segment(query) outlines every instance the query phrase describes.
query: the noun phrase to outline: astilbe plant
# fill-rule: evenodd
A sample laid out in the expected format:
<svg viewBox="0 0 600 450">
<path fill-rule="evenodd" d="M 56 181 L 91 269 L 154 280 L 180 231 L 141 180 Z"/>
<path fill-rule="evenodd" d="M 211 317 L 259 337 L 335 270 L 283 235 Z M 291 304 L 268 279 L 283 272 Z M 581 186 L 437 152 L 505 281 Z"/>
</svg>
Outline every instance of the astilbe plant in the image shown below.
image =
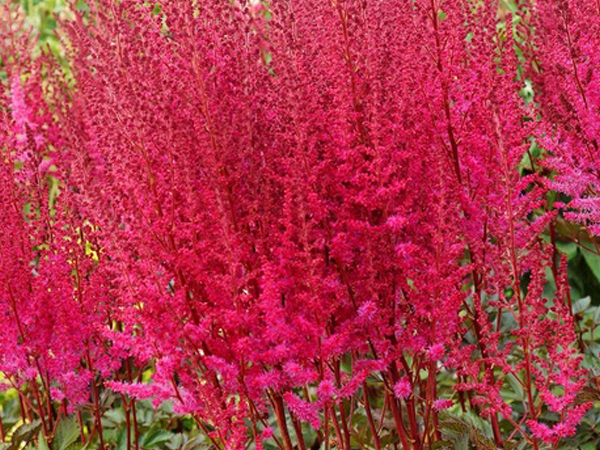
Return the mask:
<svg viewBox="0 0 600 450">
<path fill-rule="evenodd" d="M 538 449 L 572 435 L 590 403 L 577 404 L 574 397 L 584 384 L 565 263 L 541 236 L 558 215 L 546 198 L 552 183 L 536 172 L 520 177 L 519 165 L 532 137 L 562 129 L 570 141 L 584 142 L 563 119 L 519 98 L 523 69 L 513 41 L 515 19 L 495 1 L 368 2 L 353 0 L 252 3 L 170 0 L 156 2 L 97 0 L 84 13 L 73 5 L 73 18 L 60 26 L 74 88 L 49 56 L 22 60 L 30 49 L 11 47 L 1 56 L 8 70 L 2 112 L 2 295 L 2 372 L 22 394 L 24 411 L 34 410 L 51 442 L 53 422 L 90 402 L 103 449 L 100 389 L 119 391 L 126 407 L 135 410 L 136 399 L 171 400 L 177 413 L 191 415 L 217 449 L 274 446 L 287 450 L 318 446 L 420 449 L 449 445 L 453 418 L 475 413 L 489 422 L 490 435 L 476 434 L 476 446 L 512 448 L 517 442 Z M 550 24 L 536 28 L 540 49 L 558 48 Z M 6 41 L 28 34 L 14 28 L 14 8 L 4 8 Z M 542 98 L 552 102 L 553 77 L 540 62 Z M 578 158 L 568 145 L 561 145 L 553 162 L 567 166 Z M 133 376 L 150 365 L 153 373 L 150 384 Z M 557 293 L 549 299 L 543 288 L 553 279 Z M 524 392 L 521 398 L 506 397 L 507 388 Z M 315 443 L 306 440 L 310 429 L 316 433 Z"/>
<path fill-rule="evenodd" d="M 598 234 L 598 202 L 597 198 L 598 180 L 597 154 L 598 150 L 598 122 L 597 118 L 599 81 L 597 72 L 598 62 L 597 48 L 598 42 L 597 32 L 599 25 L 600 10 L 597 2 L 544 1 L 534 9 L 535 27 L 543 31 L 543 37 L 532 51 L 532 77 L 539 87 L 538 101 L 547 121 L 547 128 L 540 135 L 540 140 L 553 157 L 549 161 L 550 168 L 557 172 L 555 189 L 571 198 L 565 217 L 587 226 L 592 233 Z"/>
<path fill-rule="evenodd" d="M 2 5 L 3 46 L 1 57 L 9 90 L 2 93 L 1 104 L 2 185 L 1 206 L 3 227 L 1 233 L 1 277 L 0 301 L 3 330 L 0 361 L 3 387 L 13 387 L 18 391 L 23 421 L 38 423 L 45 439 L 51 442 L 60 419 L 73 412 L 77 406 L 87 404 L 91 394 L 99 402 L 95 378 L 97 374 L 109 375 L 119 362 L 106 354 L 105 341 L 106 323 L 110 323 L 111 299 L 108 288 L 109 283 L 97 269 L 94 247 L 86 234 L 91 227 L 85 219 L 76 213 L 69 193 L 61 193 L 61 202 L 56 202 L 60 183 L 65 174 L 58 165 L 60 148 L 64 144 L 59 126 L 50 108 L 52 92 L 44 90 L 49 86 L 43 81 L 55 67 L 51 61 L 31 60 L 34 41 L 21 12 L 7 5 Z"/>
</svg>

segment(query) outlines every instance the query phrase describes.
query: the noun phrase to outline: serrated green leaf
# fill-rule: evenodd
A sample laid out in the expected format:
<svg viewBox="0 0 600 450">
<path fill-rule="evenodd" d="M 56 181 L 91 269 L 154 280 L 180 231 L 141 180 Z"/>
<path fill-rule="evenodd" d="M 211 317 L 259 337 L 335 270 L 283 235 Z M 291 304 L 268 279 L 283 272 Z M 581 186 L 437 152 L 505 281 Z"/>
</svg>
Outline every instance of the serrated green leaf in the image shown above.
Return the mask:
<svg viewBox="0 0 600 450">
<path fill-rule="evenodd" d="M 466 432 L 465 434 L 461 434 L 455 442 L 454 445 L 454 450 L 469 450 L 469 436 Z"/>
<path fill-rule="evenodd" d="M 205 439 L 204 435 L 198 435 L 188 440 L 181 449 L 182 450 L 195 450 L 201 448 L 205 443 Z"/>
<path fill-rule="evenodd" d="M 102 422 L 103 426 L 107 426 L 112 427 L 120 425 L 124 423 L 126 419 L 125 413 L 122 408 L 112 408 L 105 412 L 102 417 Z"/>
<path fill-rule="evenodd" d="M 45 437 L 42 431 L 40 431 L 38 435 L 38 445 L 37 450 L 49 450 L 49 447 Z"/>
<path fill-rule="evenodd" d="M 79 428 L 75 420 L 71 419 L 62 419 L 59 423 L 57 427 L 55 437 L 53 443 L 53 448 L 56 450 L 65 450 L 78 439 L 79 435 Z"/>
<path fill-rule="evenodd" d="M 166 443 L 165 447 L 171 450 L 178 450 L 182 448 L 184 441 L 185 437 L 182 433 L 178 433 L 173 435 L 171 439 Z"/>
<path fill-rule="evenodd" d="M 165 430 L 157 426 L 153 426 L 153 427 L 141 436 L 140 441 L 141 446 L 148 449 L 154 448 L 168 441 L 173 437 L 173 433 Z"/>
<path fill-rule="evenodd" d="M 117 435 L 116 444 L 116 450 L 125 450 L 127 447 L 127 430 L 126 428 L 122 428 L 118 431 Z"/>
<path fill-rule="evenodd" d="M 597 388 L 589 386 L 584 386 L 578 393 L 575 398 L 575 403 L 579 405 L 589 402 L 593 402 L 600 401 L 600 393 Z"/>
<path fill-rule="evenodd" d="M 68 447 L 66 450 L 82 450 L 86 447 L 80 443 L 75 443 Z"/>
<path fill-rule="evenodd" d="M 41 427 L 41 422 L 39 419 L 30 423 L 24 424 L 19 427 L 15 431 L 12 436 L 10 445 L 8 450 L 16 450 L 20 448 L 23 444 L 27 444 L 39 431 Z"/>
<path fill-rule="evenodd" d="M 441 428 L 446 431 L 450 431 L 456 433 L 464 433 L 468 432 L 468 425 L 461 421 L 452 417 L 441 422 L 440 425 Z"/>
<path fill-rule="evenodd" d="M 116 444 L 119 430 L 115 428 L 103 428 L 103 438 L 106 443 L 111 444 Z"/>
</svg>

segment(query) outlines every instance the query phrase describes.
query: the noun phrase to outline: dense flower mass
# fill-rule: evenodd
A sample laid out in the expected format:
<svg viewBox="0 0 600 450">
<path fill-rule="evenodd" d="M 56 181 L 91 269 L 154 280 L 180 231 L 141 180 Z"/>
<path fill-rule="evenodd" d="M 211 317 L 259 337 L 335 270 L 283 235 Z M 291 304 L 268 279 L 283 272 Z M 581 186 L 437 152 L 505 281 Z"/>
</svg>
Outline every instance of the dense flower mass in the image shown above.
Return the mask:
<svg viewBox="0 0 600 450">
<path fill-rule="evenodd" d="M 286 1 L 92 0 L 83 9 L 75 3 L 58 28 L 68 64 L 64 66 L 48 51 L 35 58 L 34 39 L 19 8 L 8 3 L 1 8 L 0 179 L 0 368 L 3 386 L 18 391 L 24 422 L 41 421 L 41 436 L 51 444 L 60 418 L 90 413 L 94 426 L 81 434 L 104 450 L 102 394 L 110 390 L 121 396 L 128 422 L 138 400 L 171 401 L 177 414 L 189 415 L 217 449 L 308 448 L 452 448 L 452 420 L 476 416 L 487 423 L 487 448 L 545 448 L 573 435 L 591 404 L 577 396 L 590 378 L 581 363 L 584 350 L 572 304 L 566 261 L 555 243 L 555 225 L 569 219 L 596 234 L 600 228 L 597 77 L 600 13 L 594 1 L 520 0 L 507 9 L 505 2 L 460 0 L 302 0 Z M 533 85 L 533 102 L 522 93 Z"/>
</svg>

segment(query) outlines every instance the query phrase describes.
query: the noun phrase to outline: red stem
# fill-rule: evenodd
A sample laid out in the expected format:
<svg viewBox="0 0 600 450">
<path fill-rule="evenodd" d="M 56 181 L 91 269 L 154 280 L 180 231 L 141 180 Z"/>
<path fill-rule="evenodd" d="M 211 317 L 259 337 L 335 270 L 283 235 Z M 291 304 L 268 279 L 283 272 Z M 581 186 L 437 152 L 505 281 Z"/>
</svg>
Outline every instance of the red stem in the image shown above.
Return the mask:
<svg viewBox="0 0 600 450">
<path fill-rule="evenodd" d="M 406 431 L 403 423 L 398 405 L 395 398 L 390 394 L 388 394 L 388 401 L 391 406 L 396 427 L 402 446 L 404 450 L 411 450 L 412 448 L 407 439 L 406 435 Z"/>
<path fill-rule="evenodd" d="M 374 443 L 376 450 L 381 450 L 380 440 L 378 431 L 373 418 L 368 392 L 368 387 L 366 381 L 363 384 L 363 396 L 365 407 L 366 412 L 369 424 L 372 434 Z"/>
<path fill-rule="evenodd" d="M 131 433 L 130 412 L 130 408 L 128 404 L 124 394 L 121 394 L 121 397 L 125 414 L 126 422 L 126 432 L 127 446 L 127 450 L 131 450 Z"/>
<path fill-rule="evenodd" d="M 96 427 L 98 431 L 100 447 L 100 450 L 105 450 L 103 434 L 103 430 L 101 420 L 101 414 L 99 400 L 99 394 L 95 379 L 95 375 L 92 367 L 90 354 L 88 348 L 86 357 L 87 361 L 88 368 L 92 373 L 92 386 L 93 408 L 95 417 Z"/>
<path fill-rule="evenodd" d="M 86 444 L 86 438 L 84 430 L 84 423 L 83 425 L 82 415 L 80 410 L 77 410 L 77 419 L 80 431 L 80 438 L 83 446 L 87 445 Z"/>
<path fill-rule="evenodd" d="M 2 416 L 0 413 L 0 440 L 1 442 L 5 442 L 5 438 L 6 438 L 4 426 L 2 420 Z"/>
<path fill-rule="evenodd" d="M 291 419 L 297 438 L 299 450 L 307 450 L 302 432 L 302 429 L 301 424 L 297 418 L 293 415 L 292 415 Z"/>
<path fill-rule="evenodd" d="M 344 437 L 344 445 L 347 450 L 351 450 L 350 443 L 350 432 L 347 421 L 345 413 L 345 409 L 343 405 L 343 401 L 344 400 L 340 399 L 338 406 L 340 413 L 341 420 Z"/>
<path fill-rule="evenodd" d="M 293 450 L 293 447 L 289 433 L 285 416 L 285 409 L 282 396 L 275 393 L 271 395 L 275 411 L 276 418 L 279 427 L 281 431 L 282 437 L 284 442 L 285 450 Z"/>
<path fill-rule="evenodd" d="M 326 408 L 330 410 L 330 414 L 331 414 L 335 432 L 338 443 L 338 448 L 344 450 L 346 450 L 344 444 L 343 438 L 342 437 L 340 428 L 335 411 L 335 408 L 332 406 L 326 406 Z"/>
<path fill-rule="evenodd" d="M 38 416 L 40 417 L 42 428 L 43 433 L 50 446 L 49 431 L 45 415 L 43 410 L 43 406 L 41 401 L 39 391 L 36 382 L 33 380 L 31 380 L 30 384 L 35 400 L 37 404 L 36 407 Z"/>
<path fill-rule="evenodd" d="M 134 428 L 135 450 L 139 450 L 139 434 L 137 417 L 136 410 L 136 402 L 134 398 L 131 398 L 130 402 L 132 417 Z M 134 381 L 133 380 L 131 368 L 131 360 L 127 358 L 127 365 L 126 363 L 127 373 L 130 382 Z M 140 379 L 141 377 L 141 370 L 140 372 Z"/>
</svg>

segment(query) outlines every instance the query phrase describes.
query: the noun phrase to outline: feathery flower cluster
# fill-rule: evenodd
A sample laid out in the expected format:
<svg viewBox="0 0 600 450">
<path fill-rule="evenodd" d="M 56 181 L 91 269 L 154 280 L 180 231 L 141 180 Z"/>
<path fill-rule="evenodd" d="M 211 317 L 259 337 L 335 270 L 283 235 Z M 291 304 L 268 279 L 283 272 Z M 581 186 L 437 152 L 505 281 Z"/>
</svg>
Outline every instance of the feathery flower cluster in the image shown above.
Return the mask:
<svg viewBox="0 0 600 450">
<path fill-rule="evenodd" d="M 1 51 L 8 79 L 1 97 L 0 264 L 0 370 L 21 395 L 25 420 L 40 419 L 51 443 L 56 420 L 90 402 L 96 418 L 100 448 L 104 450 L 99 392 L 108 388 L 121 393 L 126 403 L 145 398 L 173 402 L 176 413 L 191 415 L 219 449 L 263 448 L 263 441 L 273 441 L 283 450 L 310 448 L 302 430 L 313 427 L 320 442 L 351 450 L 355 414 L 363 412 L 372 447 L 381 450 L 383 422 L 403 450 L 421 450 L 442 439 L 444 413 L 471 410 L 490 422 L 495 445 L 502 447 L 506 438 L 527 441 L 534 449 L 572 435 L 590 404 L 576 405 L 575 396 L 585 383 L 566 274 L 566 263 L 541 236 L 559 214 L 546 199 L 551 188 L 574 197 L 567 219 L 596 221 L 595 78 L 597 29 L 583 27 L 588 14 L 567 2 L 519 3 L 523 11 L 535 11 L 535 34 L 515 41 L 527 21 L 505 11 L 496 0 L 369 1 L 353 0 L 273 2 L 160 0 L 153 5 L 141 0 L 93 0 L 86 13 L 73 6 L 73 20 L 60 24 L 71 73 L 65 77 L 48 54 L 30 61 L 31 40 L 15 7 L 2 7 L 2 40 L 14 43 Z M 560 173 L 552 181 L 536 170 L 522 177 L 519 168 L 534 136 L 554 155 L 545 161 Z M 526 105 L 519 95 L 526 71 L 531 72 L 541 103 Z M 516 383 L 525 394 L 517 402 L 502 393 Z M 151 366 L 151 383 L 131 375 Z M 549 282 L 557 284 L 553 299 L 543 293 Z M 546 412 L 556 413 L 554 424 L 545 423 Z M 445 376 L 451 387 L 436 382 Z M 277 430 L 265 419 L 276 418 Z"/>
<path fill-rule="evenodd" d="M 571 200 L 566 206 L 565 218 L 587 225 L 592 233 L 599 234 L 600 206 L 597 192 L 599 187 L 598 146 L 598 135 L 600 131 L 597 111 L 600 106 L 600 79 L 597 72 L 599 60 L 597 49 L 600 42 L 598 35 L 600 28 L 600 7 L 596 1 L 551 1 L 538 3 L 535 10 L 535 27 L 543 31 L 543 39 L 539 39 L 536 50 L 532 55 L 532 78 L 536 81 L 540 106 L 546 120 L 546 126 L 540 134 L 540 141 L 553 157 L 548 160 L 549 167 L 557 172 L 553 188 L 567 195 Z"/>
</svg>

